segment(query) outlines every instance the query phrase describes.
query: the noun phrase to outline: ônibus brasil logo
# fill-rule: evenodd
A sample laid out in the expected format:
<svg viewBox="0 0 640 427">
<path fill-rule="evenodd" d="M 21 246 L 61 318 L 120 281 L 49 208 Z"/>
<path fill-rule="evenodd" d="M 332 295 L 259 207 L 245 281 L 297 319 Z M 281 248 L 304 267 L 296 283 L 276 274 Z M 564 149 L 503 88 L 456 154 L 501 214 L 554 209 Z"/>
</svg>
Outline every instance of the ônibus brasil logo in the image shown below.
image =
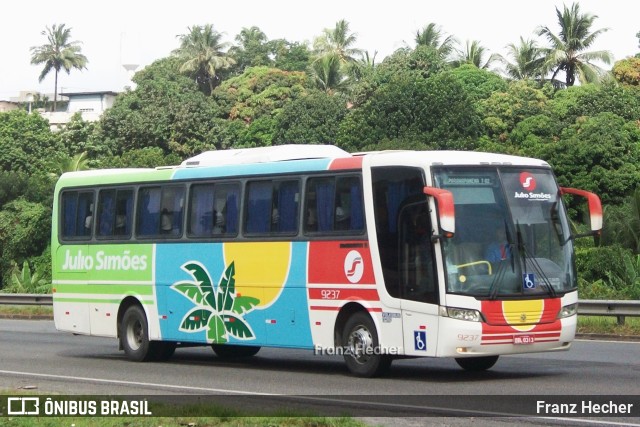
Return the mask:
<svg viewBox="0 0 640 427">
<path fill-rule="evenodd" d="M 528 191 L 534 191 L 536 187 L 536 181 L 533 175 L 527 172 L 522 172 L 519 177 L 520 182 L 523 188 Z"/>
<path fill-rule="evenodd" d="M 347 278 L 351 283 L 358 283 L 363 276 L 364 268 L 364 264 L 363 259 L 360 253 L 356 250 L 352 250 L 346 255 L 344 263 L 344 271 Z"/>
</svg>

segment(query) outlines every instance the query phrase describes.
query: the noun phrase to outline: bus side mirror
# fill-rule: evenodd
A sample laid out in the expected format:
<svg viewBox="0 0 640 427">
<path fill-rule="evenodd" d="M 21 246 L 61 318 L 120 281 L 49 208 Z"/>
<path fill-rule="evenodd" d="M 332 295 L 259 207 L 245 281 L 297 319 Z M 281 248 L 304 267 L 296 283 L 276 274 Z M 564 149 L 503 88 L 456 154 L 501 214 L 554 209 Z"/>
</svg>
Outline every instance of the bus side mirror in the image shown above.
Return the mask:
<svg viewBox="0 0 640 427">
<path fill-rule="evenodd" d="M 560 187 L 561 195 L 569 194 L 585 198 L 587 199 L 590 218 L 592 235 L 600 235 L 603 225 L 603 216 L 601 202 L 599 198 L 596 194 L 587 191 L 565 187 Z"/>
<path fill-rule="evenodd" d="M 441 233 L 438 237 L 452 238 L 455 233 L 455 212 L 453 195 L 450 191 L 432 187 L 425 186 L 423 189 L 423 193 L 434 198 L 436 202 L 440 229 Z"/>
</svg>

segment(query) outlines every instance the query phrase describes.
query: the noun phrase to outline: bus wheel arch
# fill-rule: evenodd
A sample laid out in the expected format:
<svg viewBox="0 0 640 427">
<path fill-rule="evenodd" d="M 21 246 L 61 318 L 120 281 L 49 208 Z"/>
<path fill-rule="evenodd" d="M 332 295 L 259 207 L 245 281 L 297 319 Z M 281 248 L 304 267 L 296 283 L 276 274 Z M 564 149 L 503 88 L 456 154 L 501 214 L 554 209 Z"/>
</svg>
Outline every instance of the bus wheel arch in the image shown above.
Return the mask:
<svg viewBox="0 0 640 427">
<path fill-rule="evenodd" d="M 345 362 L 351 373 L 361 377 L 374 377 L 385 373 L 393 360 L 390 356 L 381 352 L 377 327 L 369 312 L 362 305 L 355 303 L 349 303 L 342 308 L 336 320 L 335 330 L 335 345 L 343 349 Z"/>
</svg>

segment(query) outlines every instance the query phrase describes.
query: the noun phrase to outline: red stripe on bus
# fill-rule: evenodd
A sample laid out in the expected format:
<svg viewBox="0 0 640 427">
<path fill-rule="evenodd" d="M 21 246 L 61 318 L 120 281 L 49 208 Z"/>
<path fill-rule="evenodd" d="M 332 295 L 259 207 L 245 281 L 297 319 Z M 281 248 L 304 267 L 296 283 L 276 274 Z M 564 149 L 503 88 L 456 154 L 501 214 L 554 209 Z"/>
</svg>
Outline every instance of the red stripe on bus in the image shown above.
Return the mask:
<svg viewBox="0 0 640 427">
<path fill-rule="evenodd" d="M 357 169 L 362 169 L 362 164 L 363 158 L 361 155 L 356 157 L 337 158 L 331 161 L 329 166 L 329 170 L 336 170 Z"/>
<path fill-rule="evenodd" d="M 343 300 L 356 299 L 368 301 L 379 301 L 380 299 L 377 290 L 373 289 L 354 289 L 342 288 L 338 289 L 334 288 L 309 288 L 309 298 L 317 300 Z"/>
<path fill-rule="evenodd" d="M 325 311 L 337 311 L 341 309 L 343 307 L 331 306 L 310 306 L 310 310 Z M 382 312 L 382 308 L 366 308 L 367 311 L 372 312 Z"/>
</svg>

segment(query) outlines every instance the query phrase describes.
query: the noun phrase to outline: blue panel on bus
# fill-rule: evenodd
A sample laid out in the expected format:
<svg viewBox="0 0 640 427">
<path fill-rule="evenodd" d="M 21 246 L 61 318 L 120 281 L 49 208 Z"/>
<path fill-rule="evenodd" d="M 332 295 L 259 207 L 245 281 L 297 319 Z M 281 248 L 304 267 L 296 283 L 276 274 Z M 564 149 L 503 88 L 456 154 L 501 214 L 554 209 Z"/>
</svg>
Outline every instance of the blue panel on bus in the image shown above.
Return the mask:
<svg viewBox="0 0 640 427">
<path fill-rule="evenodd" d="M 254 175 L 274 173 L 285 173 L 309 171 L 322 171 L 328 169 L 331 159 L 311 159 L 309 160 L 297 160 L 276 162 L 233 165 L 210 167 L 198 167 L 181 169 L 177 169 L 173 175 L 173 179 L 214 178 L 220 177 Z"/>
<path fill-rule="evenodd" d="M 223 243 L 161 244 L 156 246 L 155 265 L 159 320 L 163 339 L 185 342 L 216 343 L 240 343 L 250 345 L 294 346 L 312 348 L 307 298 L 306 277 L 307 243 L 302 242 L 229 242 Z"/>
</svg>

